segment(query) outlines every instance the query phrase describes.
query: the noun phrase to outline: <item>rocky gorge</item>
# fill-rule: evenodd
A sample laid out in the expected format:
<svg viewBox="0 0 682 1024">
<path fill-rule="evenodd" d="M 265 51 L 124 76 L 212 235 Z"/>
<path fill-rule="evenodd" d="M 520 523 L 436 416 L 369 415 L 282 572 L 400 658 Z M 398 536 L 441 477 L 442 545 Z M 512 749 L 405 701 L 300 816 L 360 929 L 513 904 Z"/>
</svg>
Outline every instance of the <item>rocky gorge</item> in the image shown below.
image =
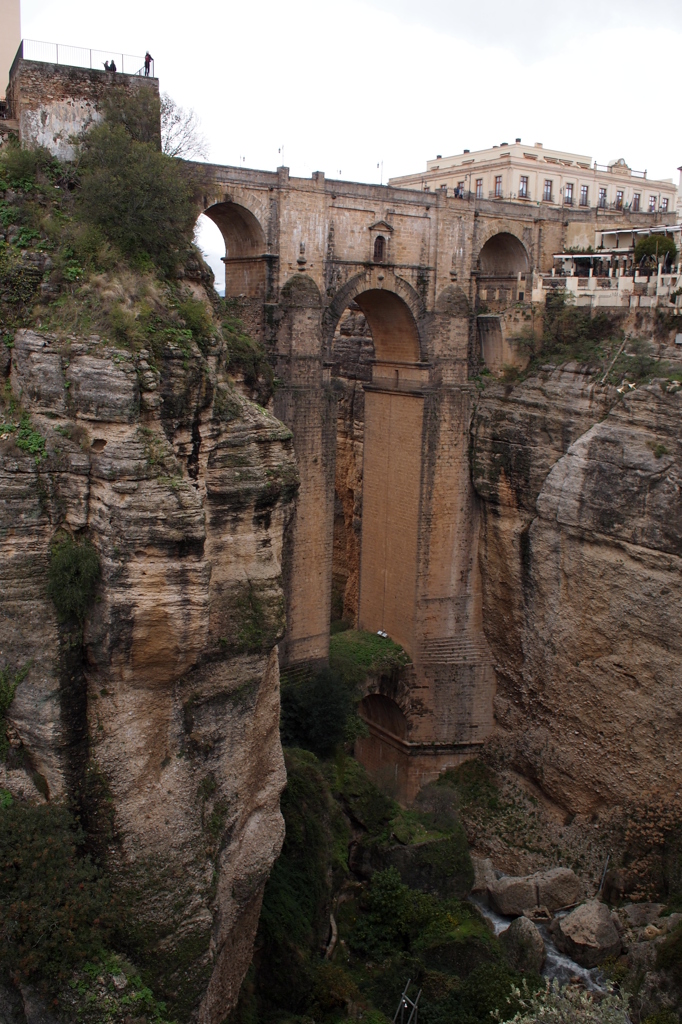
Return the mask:
<svg viewBox="0 0 682 1024">
<path fill-rule="evenodd" d="M 22 997 L 14 1020 L 35 1024 L 33 987 L 49 979 L 63 1020 L 203 1022 L 359 1018 L 385 1024 L 407 977 L 419 978 L 427 1023 L 479 1024 L 500 1008 L 523 979 L 539 986 L 543 955 L 532 920 L 543 914 L 556 946 L 588 970 L 604 964 L 644 981 L 641 1017 L 680 1007 L 677 903 L 682 895 L 678 792 L 680 559 L 680 388 L 673 366 L 619 387 L 589 363 L 567 360 L 535 364 L 525 377 L 499 380 L 472 364 L 470 462 L 480 524 L 478 557 L 484 628 L 496 668 L 495 729 L 479 755 L 424 788 L 408 809 L 377 788 L 350 755 L 364 724 L 348 709 L 362 695 L 357 673 L 396 681 L 409 658 L 385 637 L 392 658 L 357 655 L 372 640 L 347 629 L 332 638 L 330 670 L 304 680 L 300 718 L 344 718 L 331 750 L 299 730 L 282 754 L 277 643 L 283 637 L 287 544 L 299 484 L 292 435 L 267 409 L 275 383 L 265 352 L 214 289 L 210 273 L 189 240 L 194 206 L 176 256 L 124 255 L 90 225 L 77 223 L 65 168 L 28 156 L 21 174 L 5 170 L 0 244 L 3 412 L 0 428 L 0 786 L 3 818 L 1 870 L 7 888 L 42 865 L 49 885 L 57 809 L 72 814 L 63 846 L 78 852 L 78 894 L 103 884 L 102 937 L 88 941 L 56 980 L 54 960 L 39 960 L 44 932 L 13 897 L 2 927 L 14 960 L 1 979 L 0 1007 Z M 367 322 L 353 303 L 343 317 L 332 346 L 337 413 L 333 615 L 345 627 L 357 614 L 362 488 L 364 391 L 374 348 Z M 467 898 L 473 888 L 514 923 L 500 943 Z M 65 905 L 64 946 L 72 946 L 77 914 L 64 892 L 42 903 Z M 90 974 L 98 988 L 90 1018 L 76 999 Z M 108 1017 L 107 994 L 125 993 Z M 149 1005 L 132 1015 L 140 991 Z"/>
</svg>

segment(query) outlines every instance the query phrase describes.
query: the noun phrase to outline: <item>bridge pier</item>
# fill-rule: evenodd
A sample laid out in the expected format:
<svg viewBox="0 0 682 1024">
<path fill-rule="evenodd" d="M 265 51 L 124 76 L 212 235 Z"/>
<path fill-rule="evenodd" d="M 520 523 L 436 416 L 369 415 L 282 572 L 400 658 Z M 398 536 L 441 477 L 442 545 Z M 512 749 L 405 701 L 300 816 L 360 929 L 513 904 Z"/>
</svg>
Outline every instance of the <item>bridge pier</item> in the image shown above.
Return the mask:
<svg viewBox="0 0 682 1024">
<path fill-rule="evenodd" d="M 344 439 L 343 523 L 360 520 L 361 529 L 353 535 L 353 573 L 358 573 L 357 626 L 384 631 L 404 646 L 413 660 L 400 680 L 373 680 L 374 703 L 365 707 L 370 736 L 358 742 L 357 755 L 380 776 L 393 772 L 396 795 L 409 802 L 423 783 L 476 752 L 491 730 L 494 671 L 484 638 L 478 564 L 478 511 L 469 468 L 469 430 L 474 390 L 468 374 L 480 359 L 475 347 L 476 275 L 518 276 L 532 270 L 528 239 L 539 231 L 534 219 L 543 218 L 543 239 L 550 252 L 562 243 L 563 217 L 544 210 L 457 201 L 442 195 L 328 180 L 319 172 L 310 179 L 291 178 L 284 167 L 276 173 L 217 167 L 203 206 L 224 233 L 228 294 L 239 298 L 250 328 L 263 339 L 273 358 L 278 384 L 272 410 L 292 431 L 301 484 L 283 558 L 288 627 L 279 651 L 283 667 L 318 666 L 328 659 L 333 564 L 337 406 L 332 370 L 344 377 L 343 364 L 355 350 L 359 363 L 348 371 L 340 390 L 351 403 L 352 438 Z M 341 338 L 333 355 L 337 326 L 343 318 L 364 323 L 354 349 Z"/>
</svg>

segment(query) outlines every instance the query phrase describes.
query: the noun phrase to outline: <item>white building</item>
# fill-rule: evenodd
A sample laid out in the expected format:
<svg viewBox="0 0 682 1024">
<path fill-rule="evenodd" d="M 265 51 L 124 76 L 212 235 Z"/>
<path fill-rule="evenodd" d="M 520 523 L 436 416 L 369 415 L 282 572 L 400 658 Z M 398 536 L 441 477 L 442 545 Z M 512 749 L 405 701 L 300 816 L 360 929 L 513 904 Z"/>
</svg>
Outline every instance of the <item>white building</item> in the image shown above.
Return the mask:
<svg viewBox="0 0 682 1024">
<path fill-rule="evenodd" d="M 601 166 L 591 156 L 547 149 L 539 142 L 530 147 L 517 138 L 513 144 L 502 143 L 489 149 L 471 152 L 467 150 L 458 155 L 427 161 L 426 172 L 391 178 L 389 185 L 426 190 L 447 189 L 448 194 L 471 195 L 480 199 L 501 199 L 527 203 L 546 204 L 586 209 L 595 208 L 644 213 L 675 213 L 677 204 L 677 188 L 671 179 L 648 179 L 646 171 L 631 170 L 623 158 Z"/>
</svg>

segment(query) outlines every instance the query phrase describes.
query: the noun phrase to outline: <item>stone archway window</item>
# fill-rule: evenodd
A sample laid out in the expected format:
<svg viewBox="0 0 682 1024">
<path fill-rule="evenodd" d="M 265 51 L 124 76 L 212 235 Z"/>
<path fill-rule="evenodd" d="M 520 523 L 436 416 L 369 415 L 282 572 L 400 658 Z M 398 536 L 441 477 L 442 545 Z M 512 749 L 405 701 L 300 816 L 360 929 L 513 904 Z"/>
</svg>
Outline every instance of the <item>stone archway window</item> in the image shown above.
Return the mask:
<svg viewBox="0 0 682 1024">
<path fill-rule="evenodd" d="M 386 256 L 386 240 L 382 235 L 378 235 L 375 240 L 374 245 L 374 251 L 373 258 L 375 263 L 384 263 Z"/>
</svg>

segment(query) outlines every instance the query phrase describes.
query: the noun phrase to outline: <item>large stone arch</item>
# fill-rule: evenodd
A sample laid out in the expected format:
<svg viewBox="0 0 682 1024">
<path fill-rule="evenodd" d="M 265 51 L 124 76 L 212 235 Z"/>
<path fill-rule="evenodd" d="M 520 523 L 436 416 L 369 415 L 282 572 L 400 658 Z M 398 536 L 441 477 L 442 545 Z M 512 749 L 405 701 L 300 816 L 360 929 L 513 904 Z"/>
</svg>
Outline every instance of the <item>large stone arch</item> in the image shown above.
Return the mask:
<svg viewBox="0 0 682 1024">
<path fill-rule="evenodd" d="M 359 711 L 363 719 L 368 723 L 375 726 L 380 730 L 404 741 L 407 736 L 407 717 L 395 700 L 379 692 L 374 692 L 366 695 L 360 702 Z"/>
<path fill-rule="evenodd" d="M 423 328 L 425 316 L 424 302 L 409 283 L 392 272 L 387 267 L 380 266 L 355 276 L 335 293 L 325 312 L 323 324 L 325 350 L 329 355 L 338 322 L 350 303 L 355 300 L 368 321 L 373 337 L 377 360 L 389 362 L 420 362 L 426 359 L 426 340 Z"/>
<path fill-rule="evenodd" d="M 362 311 L 371 331 L 374 349 L 371 379 L 364 384 L 362 516 L 358 600 L 358 624 L 361 629 L 384 631 L 411 653 L 414 649 L 423 425 L 424 419 L 424 384 L 427 379 L 425 332 L 426 319 L 423 303 L 411 285 L 381 265 L 356 275 L 335 294 L 326 310 L 324 326 L 326 354 L 331 355 L 335 327 L 351 302 Z"/>
<path fill-rule="evenodd" d="M 519 273 L 524 274 L 530 270 L 530 258 L 525 245 L 518 236 L 510 231 L 498 231 L 491 234 L 479 249 L 476 266 L 481 275 L 491 277 L 516 277 Z"/>
<path fill-rule="evenodd" d="M 267 267 L 267 248 L 265 231 L 259 220 L 252 211 L 245 206 L 230 200 L 226 200 L 207 206 L 202 212 L 217 225 L 224 239 L 226 253 L 223 259 L 226 270 L 225 295 L 229 297 L 265 298 Z"/>
</svg>

